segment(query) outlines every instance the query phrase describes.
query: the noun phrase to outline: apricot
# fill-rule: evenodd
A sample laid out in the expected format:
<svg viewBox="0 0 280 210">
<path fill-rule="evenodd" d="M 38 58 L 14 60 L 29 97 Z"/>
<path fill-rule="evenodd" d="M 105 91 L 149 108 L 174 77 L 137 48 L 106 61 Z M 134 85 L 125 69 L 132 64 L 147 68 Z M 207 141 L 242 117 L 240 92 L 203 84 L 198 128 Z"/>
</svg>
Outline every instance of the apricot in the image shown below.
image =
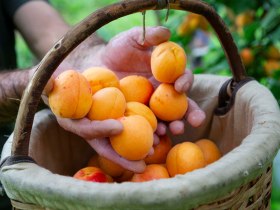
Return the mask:
<svg viewBox="0 0 280 210">
<path fill-rule="evenodd" d="M 166 162 L 166 158 L 168 153 L 172 147 L 172 143 L 170 138 L 166 135 L 162 136 L 160 136 L 160 143 L 155 146 L 154 147 L 154 152 L 153 154 L 148 156 L 144 159 L 146 164 L 162 164 Z"/>
<path fill-rule="evenodd" d="M 92 104 L 92 94 L 90 86 L 88 82 L 81 73 L 73 70 L 69 70 L 64 72 L 63 72 L 55 78 L 52 91 L 49 94 L 49 105 L 51 109 L 54 114 L 60 117 L 66 118 L 77 119 L 85 117 L 89 111 Z"/>
<path fill-rule="evenodd" d="M 143 116 L 137 115 L 133 115 L 123 117 L 119 119 L 123 126 L 123 130 L 120 134 L 116 135 L 110 137 L 110 141 L 113 148 L 119 155 L 129 160 L 140 160 L 145 158 L 149 152 L 152 147 L 153 143 L 153 130 L 150 124 Z"/>
<path fill-rule="evenodd" d="M 173 42 L 168 41 L 170 42 L 165 42 L 155 47 L 155 48 L 152 53 L 151 58 L 151 65 L 152 73 L 156 80 L 163 83 L 174 83 L 177 78 L 183 74 L 184 74 L 187 60 L 187 57 L 183 48 L 179 45 Z"/>
<path fill-rule="evenodd" d="M 136 115 L 140 115 L 146 118 L 151 125 L 154 132 L 156 130 L 157 126 L 157 119 L 156 117 L 150 108 L 144 104 L 137 102 L 127 102 L 126 107 L 126 109 L 124 115 L 127 116 Z"/>
<path fill-rule="evenodd" d="M 199 146 L 194 143 L 190 142 L 184 142 L 176 145 L 170 150 L 167 156 L 166 163 L 167 169 L 171 177 L 173 177 L 178 174 L 184 174 L 203 167 L 207 164 L 206 163 L 203 152 L 202 151 Z"/>
<path fill-rule="evenodd" d="M 135 173 L 131 179 L 132 182 L 143 182 L 148 181 L 161 179 L 168 178 L 170 177 L 168 172 L 165 166 L 161 164 L 150 164 L 152 165 L 147 165 L 143 173 Z"/>
<path fill-rule="evenodd" d="M 98 164 L 99 166 L 104 172 L 112 177 L 115 177 L 120 176 L 124 173 L 126 169 L 125 169 L 121 166 L 114 162 L 104 157 L 99 155 L 98 158 Z"/>
<path fill-rule="evenodd" d="M 164 121 L 172 121 L 182 119 L 186 112 L 188 108 L 188 104 L 187 97 L 185 93 L 178 93 L 173 86 L 173 85 L 165 83 L 161 83 L 156 89 L 150 99 L 149 106 L 156 116 L 160 119 Z"/>
<path fill-rule="evenodd" d="M 182 22 L 177 29 L 177 34 L 181 36 L 190 35 L 191 35 L 196 31 L 194 30 L 198 29 L 198 28 L 203 30 L 206 31 L 208 30 L 209 25 L 206 19 L 202 16 L 197 14 L 191 13 L 190 13 L 186 15 Z"/>
<path fill-rule="evenodd" d="M 104 173 L 100 168 L 94 167 L 90 166 L 92 167 L 85 167 L 77 171 L 73 176 L 75 178 L 81 180 L 93 182 L 112 182 L 113 179 L 109 176 Z"/>
<path fill-rule="evenodd" d="M 267 76 L 273 76 L 274 72 L 280 69 L 280 61 L 278 60 L 273 59 L 269 59 L 265 61 L 264 64 L 264 70 Z"/>
<path fill-rule="evenodd" d="M 88 81 L 90 85 L 92 90 L 92 94 L 96 93 L 99 90 L 106 87 L 114 87 L 119 88 L 119 80 L 116 74 L 111 70 L 106 68 L 100 67 L 92 67 L 87 69 L 82 73 L 84 76 Z"/>
<path fill-rule="evenodd" d="M 245 11 L 245 12 L 238 14 L 235 19 L 235 24 L 238 28 L 242 28 L 247 25 L 253 22 L 254 18 L 254 12 L 252 11 Z"/>
<path fill-rule="evenodd" d="M 92 97 L 92 104 L 87 116 L 91 120 L 96 120 L 115 119 L 119 118 L 123 116 L 126 108 L 126 102 L 125 98 L 123 94 L 118 88 L 112 87 L 106 87 L 96 92 Z"/>
<path fill-rule="evenodd" d="M 280 59 L 280 49 L 273 45 L 269 46 L 267 50 L 266 55 L 269 59 L 273 59 L 278 60 Z"/>
<path fill-rule="evenodd" d="M 150 98 L 154 90 L 154 88 L 151 82 L 146 78 L 142 76 L 136 75 L 131 75 L 125 77 L 120 80 L 120 89 L 123 93 L 125 97 L 127 102 L 134 101 L 139 102 L 144 104 L 148 104 Z"/>
<path fill-rule="evenodd" d="M 241 50 L 240 55 L 245 66 L 248 66 L 252 64 L 254 60 L 254 56 L 252 50 L 249 48 L 245 48 Z"/>
<path fill-rule="evenodd" d="M 208 139 L 202 139 L 195 142 L 195 144 L 199 146 L 202 151 L 204 155 L 205 160 L 207 165 L 212 163 L 216 161 L 221 158 L 222 155 L 221 152 L 217 146 L 214 142 Z"/>
</svg>

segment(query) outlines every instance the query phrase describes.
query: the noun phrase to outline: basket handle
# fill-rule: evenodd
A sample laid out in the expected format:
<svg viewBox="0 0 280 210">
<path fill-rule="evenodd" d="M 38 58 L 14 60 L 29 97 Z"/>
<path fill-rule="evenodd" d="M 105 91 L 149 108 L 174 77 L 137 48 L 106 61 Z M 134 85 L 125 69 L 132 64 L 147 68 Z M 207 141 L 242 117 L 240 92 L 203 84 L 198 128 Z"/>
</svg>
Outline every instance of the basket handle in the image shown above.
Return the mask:
<svg viewBox="0 0 280 210">
<path fill-rule="evenodd" d="M 12 148 L 12 155 L 17 156 L 28 156 L 30 136 L 35 113 L 38 107 L 38 106 L 42 92 L 49 79 L 55 70 L 67 55 L 84 40 L 98 29 L 111 21 L 130 14 L 147 10 L 152 10 L 163 9 L 168 7 L 172 9 L 184 10 L 204 16 L 208 21 L 215 31 L 225 52 L 229 64 L 232 72 L 234 81 L 238 82 L 245 78 L 245 70 L 240 57 L 238 50 L 230 33 L 223 21 L 211 6 L 199 0 L 125 0 L 105 7 L 94 12 L 69 31 L 66 35 L 55 44 L 52 49 L 48 52 L 40 63 L 33 77 L 25 90 L 19 109 L 15 127 Z"/>
</svg>

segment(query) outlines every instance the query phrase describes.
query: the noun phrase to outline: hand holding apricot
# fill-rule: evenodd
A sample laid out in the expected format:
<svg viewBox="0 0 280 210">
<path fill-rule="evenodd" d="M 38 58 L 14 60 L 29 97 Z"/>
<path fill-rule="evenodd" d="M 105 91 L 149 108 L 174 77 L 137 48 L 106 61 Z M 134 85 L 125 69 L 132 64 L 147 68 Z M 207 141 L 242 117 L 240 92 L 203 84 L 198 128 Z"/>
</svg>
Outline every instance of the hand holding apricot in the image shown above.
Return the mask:
<svg viewBox="0 0 280 210">
<path fill-rule="evenodd" d="M 168 29 L 161 27 L 148 27 L 146 31 L 146 38 L 144 43 L 142 43 L 142 28 L 135 28 L 126 32 L 122 33 L 111 40 L 107 45 L 102 48 L 99 48 L 98 57 L 101 60 L 98 60 L 99 65 L 113 70 L 120 79 L 130 75 L 141 75 L 149 79 L 156 88 L 158 84 L 152 76 L 151 65 L 151 54 L 153 47 L 169 40 L 170 36 L 170 32 Z M 119 156 L 112 148 L 108 140 L 103 138 L 121 133 L 123 129 L 123 125 L 118 120 L 110 119 L 100 121 L 96 120 L 90 120 L 87 118 L 78 119 L 76 120 L 57 117 L 59 123 L 61 127 L 82 137 L 99 153 L 105 154 L 105 157 L 116 162 L 133 171 L 142 171 L 145 167 L 144 161 L 129 161 Z M 188 111 L 185 117 L 191 125 L 199 126 L 203 121 L 205 117 L 204 113 L 194 102 L 192 103 L 190 99 Z M 187 70 L 182 75 L 178 77 L 174 83 L 175 90 L 179 92 L 187 92 L 190 88 L 193 82 L 193 76 L 191 72 Z M 171 131 L 175 133 L 180 133 L 184 128 L 184 122 L 180 121 L 172 121 L 169 125 Z M 95 62 L 94 59 L 95 54 L 89 54 L 88 58 Z M 158 130 L 167 126 L 159 122 Z M 192 113 L 200 112 L 202 117 L 198 117 L 198 115 Z"/>
</svg>

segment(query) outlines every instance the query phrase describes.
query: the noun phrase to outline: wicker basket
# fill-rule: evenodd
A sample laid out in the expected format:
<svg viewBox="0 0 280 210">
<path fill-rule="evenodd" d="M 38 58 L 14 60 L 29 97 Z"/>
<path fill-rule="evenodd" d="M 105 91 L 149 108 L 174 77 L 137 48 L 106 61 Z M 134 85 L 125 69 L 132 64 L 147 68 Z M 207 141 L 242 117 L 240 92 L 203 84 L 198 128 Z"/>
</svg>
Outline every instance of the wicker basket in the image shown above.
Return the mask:
<svg viewBox="0 0 280 210">
<path fill-rule="evenodd" d="M 280 112 L 276 101 L 269 90 L 247 77 L 236 46 L 230 33 L 221 19 L 210 6 L 198 0 L 127 0 L 104 8 L 97 11 L 84 20 L 64 36 L 49 52 L 41 62 L 25 93 L 21 103 L 14 133 L 5 145 L 2 155 L 2 163 L 0 176 L 3 186 L 15 209 L 123 209 L 212 209 L 269 209 L 271 188 L 271 168 L 272 162 L 280 145 Z M 187 126 L 184 136 L 191 140 L 207 137 L 215 140 L 225 154 L 220 160 L 206 167 L 186 174 L 163 180 L 158 180 L 142 183 L 129 183 L 131 182 L 109 184 L 89 183 L 71 178 L 72 173 L 82 167 L 85 162 L 94 152 L 87 144 L 78 137 L 65 131 L 59 127 L 52 113 L 48 110 L 40 111 L 35 115 L 42 91 L 55 69 L 70 52 L 91 34 L 104 25 L 120 17 L 137 12 L 154 9 L 162 9 L 166 8 L 184 10 L 202 15 L 207 19 L 217 34 L 224 50 L 233 75 L 233 79 L 211 75 L 196 75 L 190 95 L 206 113 L 207 117 L 205 125 L 195 129 Z"/>
</svg>

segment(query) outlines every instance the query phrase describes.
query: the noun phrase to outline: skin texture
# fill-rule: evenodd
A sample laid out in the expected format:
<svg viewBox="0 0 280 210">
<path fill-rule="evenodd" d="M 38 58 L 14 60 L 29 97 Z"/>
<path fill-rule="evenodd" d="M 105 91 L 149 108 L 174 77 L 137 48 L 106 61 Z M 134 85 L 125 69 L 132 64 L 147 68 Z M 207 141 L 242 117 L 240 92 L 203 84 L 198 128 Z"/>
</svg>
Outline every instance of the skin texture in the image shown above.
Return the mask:
<svg viewBox="0 0 280 210">
<path fill-rule="evenodd" d="M 131 74 L 136 74 L 144 76 L 150 80 L 155 87 L 159 84 L 152 76 L 150 66 L 150 58 L 153 47 L 163 42 L 167 42 L 170 37 L 170 31 L 162 27 L 146 27 L 146 39 L 144 43 L 142 40 L 142 28 L 138 27 L 122 33 L 113 38 L 110 42 L 105 45 L 99 38 L 94 35 L 89 37 L 67 56 L 55 72 L 45 89 L 44 95 L 45 102 L 48 104 L 47 98 L 48 92 L 52 89 L 53 79 L 60 73 L 71 68 L 80 71 L 93 66 L 102 66 L 113 70 L 120 79 Z M 70 28 L 53 8 L 48 4 L 43 1 L 31 1 L 20 8 L 16 13 L 14 19 L 14 23 L 22 35 L 37 58 L 40 60 L 62 35 L 66 33 Z M 145 167 L 144 161 L 128 161 L 115 154 L 108 142 L 103 138 L 122 132 L 123 126 L 116 120 L 92 121 L 86 118 L 77 120 L 73 120 L 57 117 L 59 123 L 63 128 L 84 138 L 98 153 L 102 153 L 107 158 L 116 162 L 133 171 L 143 171 Z M 15 118 L 18 107 L 18 101 L 21 97 L 24 89 L 27 85 L 36 68 L 32 66 L 30 69 L 17 71 L 0 72 L 0 110 L 1 122 L 8 122 Z M 174 134 L 183 133 L 184 123 L 189 123 L 196 127 L 202 124 L 205 118 L 204 112 L 193 102 L 189 99 L 190 105 L 185 117 L 186 121 L 176 121 L 169 124 L 159 123 L 158 128 L 162 135 L 169 129 Z M 193 77 L 191 72 L 187 70 L 183 75 L 176 80 L 174 84 L 176 91 L 181 92 L 185 92 L 189 90 L 193 81 Z M 155 135 L 155 141 L 159 140 Z"/>
</svg>

